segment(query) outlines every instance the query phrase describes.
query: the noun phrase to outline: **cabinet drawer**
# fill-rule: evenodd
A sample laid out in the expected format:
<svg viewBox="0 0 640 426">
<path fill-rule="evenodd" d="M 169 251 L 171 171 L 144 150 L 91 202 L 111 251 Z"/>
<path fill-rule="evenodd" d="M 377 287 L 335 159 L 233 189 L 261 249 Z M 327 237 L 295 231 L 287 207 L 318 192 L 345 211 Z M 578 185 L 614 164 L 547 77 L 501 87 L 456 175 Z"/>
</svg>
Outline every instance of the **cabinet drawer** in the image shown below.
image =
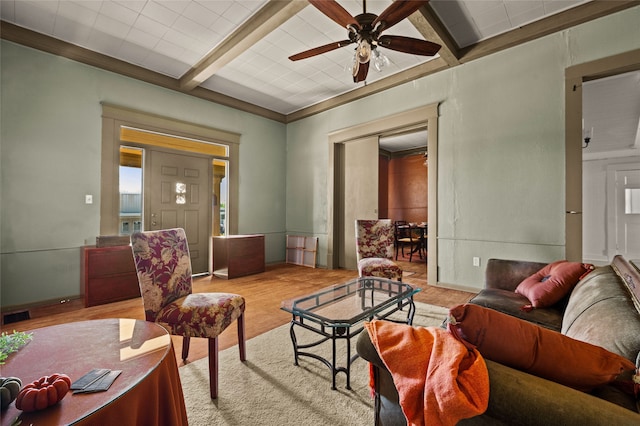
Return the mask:
<svg viewBox="0 0 640 426">
<path fill-rule="evenodd" d="M 136 272 L 117 275 L 112 275 L 108 277 L 94 278 L 90 279 L 85 290 L 85 304 L 87 307 L 138 297 L 140 296 L 140 292 Z"/>
<path fill-rule="evenodd" d="M 135 266 L 131 249 L 128 245 L 126 249 L 116 248 L 114 249 L 108 248 L 87 252 L 87 271 L 89 277 L 99 277 L 107 275 L 121 274 L 135 271 Z"/>
</svg>

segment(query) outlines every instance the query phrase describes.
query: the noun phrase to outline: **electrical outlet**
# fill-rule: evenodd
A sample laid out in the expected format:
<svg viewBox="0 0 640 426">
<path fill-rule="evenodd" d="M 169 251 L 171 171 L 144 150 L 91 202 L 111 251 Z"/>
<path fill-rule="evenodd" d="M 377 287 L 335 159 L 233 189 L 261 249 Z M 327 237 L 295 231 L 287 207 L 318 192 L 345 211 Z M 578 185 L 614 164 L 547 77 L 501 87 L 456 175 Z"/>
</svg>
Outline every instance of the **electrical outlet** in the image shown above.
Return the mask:
<svg viewBox="0 0 640 426">
<path fill-rule="evenodd" d="M 86 195 L 85 196 L 85 204 L 91 204 L 93 203 L 93 199 L 92 195 L 88 194 Z"/>
<path fill-rule="evenodd" d="M 473 266 L 476 267 L 480 267 L 480 257 L 473 257 Z"/>
</svg>

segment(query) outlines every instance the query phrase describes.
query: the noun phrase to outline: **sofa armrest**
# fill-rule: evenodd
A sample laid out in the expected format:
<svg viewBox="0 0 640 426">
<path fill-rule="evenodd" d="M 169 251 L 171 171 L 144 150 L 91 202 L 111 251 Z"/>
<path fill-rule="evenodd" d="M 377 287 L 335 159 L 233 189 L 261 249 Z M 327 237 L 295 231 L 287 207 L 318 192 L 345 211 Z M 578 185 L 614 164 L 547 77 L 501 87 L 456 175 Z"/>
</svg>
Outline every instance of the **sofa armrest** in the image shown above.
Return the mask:
<svg viewBox="0 0 640 426">
<path fill-rule="evenodd" d="M 640 424 L 640 414 L 589 394 L 575 390 L 566 386 L 525 373 L 485 359 L 489 373 L 490 389 L 489 406 L 486 415 L 510 424 L 529 425 L 553 424 L 572 425 L 588 425 Z M 460 424 L 473 424 L 469 422 Z"/>
<path fill-rule="evenodd" d="M 519 284 L 526 278 L 534 274 L 548 264 L 544 263 L 513 260 L 493 259 L 488 260 L 485 275 L 485 288 L 501 289 L 503 290 L 514 291 Z"/>
</svg>

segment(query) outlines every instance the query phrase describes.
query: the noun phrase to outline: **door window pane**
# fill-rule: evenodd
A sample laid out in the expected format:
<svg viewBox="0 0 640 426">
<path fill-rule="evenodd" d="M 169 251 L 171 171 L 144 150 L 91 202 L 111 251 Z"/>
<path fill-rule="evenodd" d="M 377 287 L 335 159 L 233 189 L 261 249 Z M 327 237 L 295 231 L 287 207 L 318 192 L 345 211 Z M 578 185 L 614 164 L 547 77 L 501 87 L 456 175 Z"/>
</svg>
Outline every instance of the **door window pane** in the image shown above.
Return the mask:
<svg viewBox="0 0 640 426">
<path fill-rule="evenodd" d="M 640 188 L 625 188 L 625 214 L 640 214 Z"/>
</svg>

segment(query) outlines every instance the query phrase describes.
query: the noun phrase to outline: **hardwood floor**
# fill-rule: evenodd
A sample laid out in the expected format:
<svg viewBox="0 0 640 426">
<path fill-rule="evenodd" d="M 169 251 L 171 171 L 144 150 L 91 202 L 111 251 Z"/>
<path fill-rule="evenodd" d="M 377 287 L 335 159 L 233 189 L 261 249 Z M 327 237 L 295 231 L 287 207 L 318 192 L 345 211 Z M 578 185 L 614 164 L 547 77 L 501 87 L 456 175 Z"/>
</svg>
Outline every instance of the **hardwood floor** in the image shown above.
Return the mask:
<svg viewBox="0 0 640 426">
<path fill-rule="evenodd" d="M 317 269 L 287 264 L 268 265 L 264 273 L 226 280 L 210 276 L 198 277 L 194 279 L 193 292 L 230 292 L 244 295 L 247 304 L 245 316 L 246 338 L 249 339 L 291 321 L 290 314 L 280 309 L 281 301 L 310 293 L 321 288 L 357 277 L 357 271 Z M 1 326 L 3 331 L 26 331 L 37 328 L 75 321 L 108 318 L 125 318 L 144 319 L 141 297 L 124 301 L 86 308 L 80 299 L 70 301 L 56 306 L 31 310 L 31 319 Z M 413 297 L 417 301 L 447 307 L 451 307 L 469 300 L 475 294 L 466 292 L 433 287 L 426 284 L 426 266 L 424 261 L 399 261 L 405 272 L 404 282 L 423 288 Z M 207 344 L 205 339 L 192 338 L 188 363 L 207 356 Z M 219 351 L 237 344 L 237 329 L 234 323 L 219 336 Z M 182 345 L 182 337 L 171 336 L 179 365 L 183 364 L 180 356 Z"/>
</svg>

